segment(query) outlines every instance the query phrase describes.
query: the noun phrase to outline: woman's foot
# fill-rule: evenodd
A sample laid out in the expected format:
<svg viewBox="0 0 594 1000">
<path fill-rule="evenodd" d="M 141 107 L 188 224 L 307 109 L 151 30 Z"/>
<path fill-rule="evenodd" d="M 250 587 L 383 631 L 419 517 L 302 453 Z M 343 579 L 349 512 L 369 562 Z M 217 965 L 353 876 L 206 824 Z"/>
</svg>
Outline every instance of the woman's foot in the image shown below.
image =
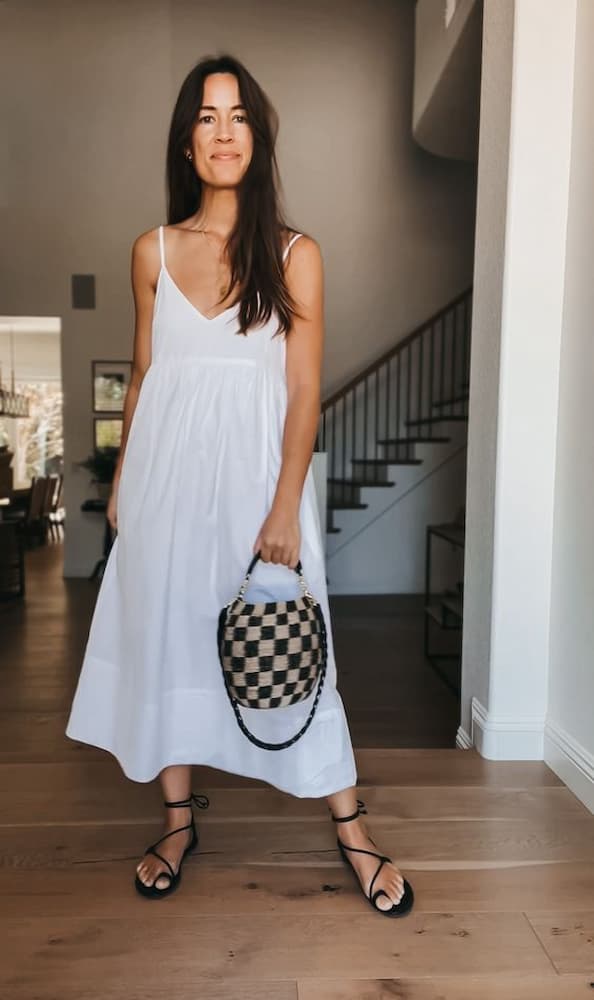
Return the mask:
<svg viewBox="0 0 594 1000">
<path fill-rule="evenodd" d="M 399 903 L 404 893 L 404 881 L 401 871 L 391 862 L 386 861 L 382 866 L 373 885 L 374 894 L 380 889 L 384 890 L 389 896 L 379 895 L 375 904 L 377 908 L 387 911 L 394 905 Z M 363 818 L 359 816 L 352 820 L 336 824 L 339 831 L 338 836 L 345 846 L 372 851 L 378 854 L 384 853 L 369 837 Z M 359 878 L 365 895 L 369 897 L 370 884 L 378 867 L 379 859 L 370 855 L 360 854 L 354 851 L 348 851 L 348 857 Z"/>
<path fill-rule="evenodd" d="M 155 885 L 157 889 L 166 889 L 171 881 L 171 874 L 166 864 L 159 858 L 151 853 L 146 853 L 137 866 L 136 873 L 145 886 L 149 887 Z M 184 850 L 190 845 L 193 835 L 191 824 L 187 829 L 183 829 L 178 832 L 166 837 L 158 845 L 156 849 L 172 865 L 173 870 L 177 873 Z M 167 808 L 162 836 L 180 828 L 188 826 L 192 820 L 192 810 L 190 806 L 178 808 Z M 161 873 L 167 873 L 167 877 Z"/>
</svg>

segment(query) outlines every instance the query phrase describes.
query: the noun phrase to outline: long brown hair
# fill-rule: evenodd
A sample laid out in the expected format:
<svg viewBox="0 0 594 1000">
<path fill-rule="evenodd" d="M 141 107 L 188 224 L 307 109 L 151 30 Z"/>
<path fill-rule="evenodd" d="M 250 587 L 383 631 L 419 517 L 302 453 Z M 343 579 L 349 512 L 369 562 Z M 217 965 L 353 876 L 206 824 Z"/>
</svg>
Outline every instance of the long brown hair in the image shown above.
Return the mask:
<svg viewBox="0 0 594 1000">
<path fill-rule="evenodd" d="M 202 181 L 183 152 L 191 143 L 191 135 L 202 103 L 205 77 L 213 73 L 231 73 L 237 78 L 241 98 L 253 136 L 253 154 L 249 165 L 238 187 L 238 210 L 236 223 L 227 243 L 231 268 L 230 284 L 220 301 L 224 301 L 230 290 L 238 284 L 240 334 L 245 334 L 251 326 L 267 322 L 275 309 L 280 322 L 275 335 L 289 332 L 293 315 L 300 315 L 284 279 L 282 232 L 289 230 L 280 203 L 281 185 L 275 151 L 278 128 L 278 115 L 263 90 L 240 61 L 227 53 L 216 57 L 205 57 L 194 66 L 184 79 L 173 110 L 168 137 L 166 175 L 168 224 L 174 224 L 184 220 L 198 210 L 201 201 Z"/>
</svg>

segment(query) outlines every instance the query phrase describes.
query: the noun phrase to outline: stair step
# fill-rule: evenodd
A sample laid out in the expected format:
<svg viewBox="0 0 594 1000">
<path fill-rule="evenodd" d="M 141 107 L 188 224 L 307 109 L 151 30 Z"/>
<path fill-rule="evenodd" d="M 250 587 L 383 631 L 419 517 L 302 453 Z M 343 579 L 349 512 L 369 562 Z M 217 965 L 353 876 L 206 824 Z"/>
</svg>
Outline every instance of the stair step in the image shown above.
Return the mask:
<svg viewBox="0 0 594 1000">
<path fill-rule="evenodd" d="M 450 437 L 444 436 L 428 437 L 430 436 L 412 436 L 408 437 L 403 437 L 383 439 L 378 439 L 378 444 L 387 445 L 415 444 L 418 443 L 447 443 L 451 440 Z"/>
<path fill-rule="evenodd" d="M 469 396 L 468 391 L 460 395 L 435 402 L 432 405 L 435 407 L 441 407 L 467 401 L 469 400 Z"/>
<path fill-rule="evenodd" d="M 418 426 L 436 423 L 436 422 L 451 421 L 455 421 L 459 422 L 463 421 L 468 422 L 468 416 L 464 415 L 443 415 L 431 417 L 411 420 L 406 421 L 407 426 Z"/>
<path fill-rule="evenodd" d="M 337 478 L 328 477 L 328 483 L 352 486 L 361 487 L 371 486 L 369 487 L 385 486 L 390 487 L 395 485 L 395 481 L 387 481 L 369 480 L 362 478 Z"/>
<path fill-rule="evenodd" d="M 328 509 L 335 510 L 355 510 L 366 509 L 369 505 L 365 503 L 340 503 L 329 501 L 328 504 Z"/>
</svg>

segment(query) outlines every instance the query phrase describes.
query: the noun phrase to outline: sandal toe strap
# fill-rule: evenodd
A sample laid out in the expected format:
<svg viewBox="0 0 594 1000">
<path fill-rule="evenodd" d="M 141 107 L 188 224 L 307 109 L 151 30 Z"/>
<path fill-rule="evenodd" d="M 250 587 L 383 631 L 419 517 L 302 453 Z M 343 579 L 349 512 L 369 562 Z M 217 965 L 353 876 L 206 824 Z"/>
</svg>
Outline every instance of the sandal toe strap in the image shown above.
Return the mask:
<svg viewBox="0 0 594 1000">
<path fill-rule="evenodd" d="M 385 856 L 381 856 L 380 864 L 379 864 L 373 877 L 371 880 L 369 888 L 369 898 L 374 902 L 378 895 L 383 894 L 388 896 L 384 889 L 380 889 L 372 896 L 373 886 L 377 877 L 386 861 L 391 860 Z"/>
<path fill-rule="evenodd" d="M 382 889 L 378 889 L 370 898 L 374 906 L 376 905 L 376 901 L 381 895 L 385 896 L 389 899 L 391 898 L 386 891 Z M 376 906 L 377 909 L 382 909 Z"/>
</svg>

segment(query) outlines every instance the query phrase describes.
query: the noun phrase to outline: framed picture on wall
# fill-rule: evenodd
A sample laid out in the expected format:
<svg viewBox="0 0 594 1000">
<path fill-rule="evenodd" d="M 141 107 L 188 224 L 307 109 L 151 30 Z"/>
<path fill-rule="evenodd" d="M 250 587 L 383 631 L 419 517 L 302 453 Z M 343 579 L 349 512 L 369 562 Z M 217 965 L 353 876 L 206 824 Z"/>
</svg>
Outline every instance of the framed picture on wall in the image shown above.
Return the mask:
<svg viewBox="0 0 594 1000">
<path fill-rule="evenodd" d="M 95 448 L 104 448 L 108 447 L 119 448 L 121 444 L 123 422 L 123 418 L 97 417 L 93 417 L 94 432 L 93 439 Z"/>
<path fill-rule="evenodd" d="M 93 411 L 99 413 L 122 413 L 125 398 L 131 375 L 132 361 L 119 360 L 112 361 L 104 360 L 93 360 L 92 365 Z"/>
</svg>

